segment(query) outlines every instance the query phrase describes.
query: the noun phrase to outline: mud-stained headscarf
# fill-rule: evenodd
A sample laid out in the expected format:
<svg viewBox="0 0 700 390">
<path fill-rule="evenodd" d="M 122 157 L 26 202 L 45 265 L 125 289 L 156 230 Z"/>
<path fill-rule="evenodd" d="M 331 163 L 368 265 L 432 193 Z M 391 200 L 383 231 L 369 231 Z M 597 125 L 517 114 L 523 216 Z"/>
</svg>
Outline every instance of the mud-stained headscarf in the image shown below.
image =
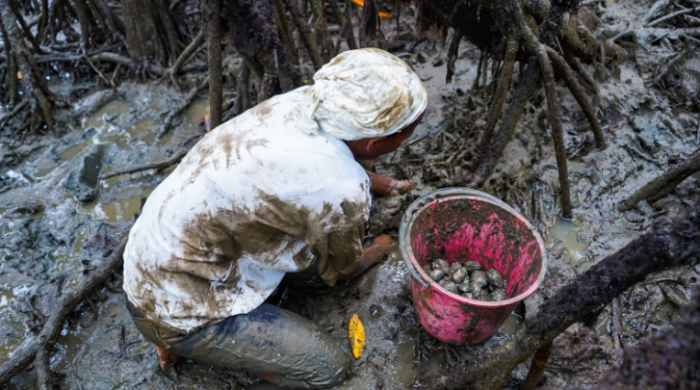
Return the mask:
<svg viewBox="0 0 700 390">
<path fill-rule="evenodd" d="M 389 136 L 412 123 L 424 112 L 427 105 L 427 93 L 421 80 L 404 61 L 385 51 L 373 48 L 344 51 L 314 74 L 315 84 L 308 89 L 306 106 L 299 123 L 300 130 L 309 134 L 316 134 L 322 130 L 342 140 L 355 140 L 365 138 Z"/>
</svg>

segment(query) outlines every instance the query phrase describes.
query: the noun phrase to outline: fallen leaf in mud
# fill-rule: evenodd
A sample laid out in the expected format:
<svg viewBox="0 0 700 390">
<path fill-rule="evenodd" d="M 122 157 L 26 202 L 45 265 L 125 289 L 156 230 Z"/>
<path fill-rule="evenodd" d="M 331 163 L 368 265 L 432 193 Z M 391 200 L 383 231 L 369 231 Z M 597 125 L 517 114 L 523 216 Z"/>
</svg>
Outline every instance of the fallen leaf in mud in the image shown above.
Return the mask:
<svg viewBox="0 0 700 390">
<path fill-rule="evenodd" d="M 357 314 L 353 314 L 350 320 L 349 325 L 349 337 L 353 356 L 357 359 L 361 357 L 365 349 L 365 338 L 364 327 Z"/>
</svg>

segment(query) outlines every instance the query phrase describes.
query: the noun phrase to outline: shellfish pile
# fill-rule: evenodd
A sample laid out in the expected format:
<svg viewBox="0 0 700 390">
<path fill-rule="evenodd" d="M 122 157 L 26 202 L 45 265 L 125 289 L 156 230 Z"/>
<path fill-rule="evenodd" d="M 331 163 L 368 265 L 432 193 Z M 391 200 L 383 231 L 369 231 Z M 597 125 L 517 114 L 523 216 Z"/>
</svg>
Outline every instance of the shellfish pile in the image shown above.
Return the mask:
<svg viewBox="0 0 700 390">
<path fill-rule="evenodd" d="M 493 268 L 485 271 L 481 264 L 474 261 L 461 262 L 456 261 L 449 265 L 444 259 L 435 259 L 422 267 L 425 273 L 447 291 L 471 299 L 476 299 L 484 301 L 500 301 L 506 299 L 505 290 L 507 283 L 499 272 Z"/>
</svg>

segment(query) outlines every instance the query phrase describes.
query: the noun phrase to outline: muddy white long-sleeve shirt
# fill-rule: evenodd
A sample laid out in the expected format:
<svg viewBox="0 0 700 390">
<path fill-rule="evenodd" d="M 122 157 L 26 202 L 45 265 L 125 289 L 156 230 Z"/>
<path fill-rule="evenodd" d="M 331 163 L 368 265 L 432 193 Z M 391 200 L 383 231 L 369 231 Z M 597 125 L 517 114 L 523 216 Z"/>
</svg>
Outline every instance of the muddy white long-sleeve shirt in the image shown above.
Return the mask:
<svg viewBox="0 0 700 390">
<path fill-rule="evenodd" d="M 369 179 L 344 142 L 324 132 L 312 136 L 297 130 L 307 86 L 270 99 L 208 133 L 187 155 L 176 169 L 151 194 L 130 233 L 124 256 L 124 289 L 131 303 L 148 314 L 149 319 L 188 333 L 208 324 L 255 309 L 270 295 L 286 273 L 305 270 L 317 257 L 321 276 L 331 285 L 337 277 L 353 272 L 362 258 L 362 239 L 371 204 Z"/>
</svg>

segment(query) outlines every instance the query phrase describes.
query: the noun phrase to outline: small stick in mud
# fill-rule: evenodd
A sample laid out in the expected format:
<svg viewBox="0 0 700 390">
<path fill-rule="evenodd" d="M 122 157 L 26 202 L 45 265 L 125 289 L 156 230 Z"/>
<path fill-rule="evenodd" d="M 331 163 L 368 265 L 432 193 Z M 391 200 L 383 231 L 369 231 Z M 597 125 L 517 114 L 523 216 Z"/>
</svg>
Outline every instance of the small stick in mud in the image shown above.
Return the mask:
<svg viewBox="0 0 700 390">
<path fill-rule="evenodd" d="M 700 171 L 700 153 L 691 157 L 671 168 L 644 186 L 620 204 L 618 208 L 622 213 L 630 210 L 643 200 L 647 200 L 653 202 L 660 199 L 668 194 L 672 191 L 682 182 L 687 178 L 696 172 Z"/>
<path fill-rule="evenodd" d="M 161 170 L 179 162 L 189 151 L 184 149 L 177 152 L 167 159 L 163 161 L 154 163 L 149 163 L 111 172 L 106 174 L 100 175 L 99 178 L 101 180 L 110 178 L 116 176 L 120 175 L 133 173 L 152 169 Z"/>
<path fill-rule="evenodd" d="M 96 55 L 90 56 L 90 60 L 96 62 L 110 62 L 128 67 L 133 70 L 137 70 L 137 67 L 129 58 L 115 53 L 107 52 L 103 52 Z M 158 65 L 152 64 L 148 64 L 146 69 L 153 74 L 160 76 L 164 76 L 167 70 Z M 183 66 L 180 70 L 181 73 L 186 73 L 202 67 L 202 64 L 190 64 L 192 65 Z"/>
<path fill-rule="evenodd" d="M 479 89 L 479 81 L 481 77 L 482 66 L 484 61 L 485 55 L 484 51 L 480 52 L 479 62 L 477 66 L 477 74 L 473 82 L 471 89 L 475 91 Z"/>
<path fill-rule="evenodd" d="M 652 5 L 643 18 L 643 23 L 647 23 L 660 11 L 668 6 L 672 1 L 670 0 L 658 0 Z"/>
<path fill-rule="evenodd" d="M 655 20 L 647 24 L 650 28 L 658 24 L 671 19 L 677 16 L 678 16 L 693 12 L 700 11 L 700 6 L 695 6 L 697 7 L 685 9 L 675 12 L 669 14 L 665 16 Z"/>
<path fill-rule="evenodd" d="M 22 111 L 29 102 L 29 100 L 28 99 L 24 99 L 8 114 L 7 114 L 1 118 L 0 119 L 0 126 L 2 125 L 18 113 Z"/>
<path fill-rule="evenodd" d="M 614 348 L 617 350 L 621 349 L 621 342 L 620 338 L 622 335 L 619 316 L 619 300 L 617 297 L 612 300 L 611 309 L 611 314 L 610 316 L 612 324 L 611 330 L 611 334 L 613 341 Z"/>
</svg>

